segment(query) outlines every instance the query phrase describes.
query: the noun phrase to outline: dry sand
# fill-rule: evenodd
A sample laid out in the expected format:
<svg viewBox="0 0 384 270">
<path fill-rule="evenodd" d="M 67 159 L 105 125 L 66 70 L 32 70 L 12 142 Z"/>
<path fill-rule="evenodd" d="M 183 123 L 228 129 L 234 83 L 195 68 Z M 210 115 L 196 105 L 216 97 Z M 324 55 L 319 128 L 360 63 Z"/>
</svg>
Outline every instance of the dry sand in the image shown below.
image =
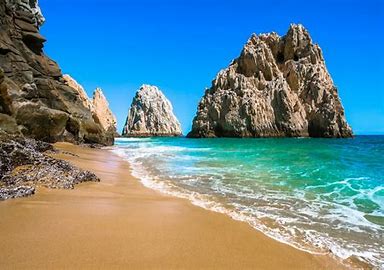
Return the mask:
<svg viewBox="0 0 384 270">
<path fill-rule="evenodd" d="M 340 269 L 344 267 L 329 256 L 316 256 L 298 250 L 269 238 L 242 222 L 235 221 L 225 215 L 205 210 L 195 206 L 185 200 L 166 196 L 142 186 L 140 182 L 131 176 L 128 163 L 106 150 L 84 148 L 60 142 L 56 147 L 77 154 L 78 157 L 65 154 L 56 155 L 84 169 L 94 171 L 101 179 L 101 183 L 83 183 L 73 190 L 49 190 L 41 188 L 33 197 L 0 202 L 0 269 Z"/>
</svg>

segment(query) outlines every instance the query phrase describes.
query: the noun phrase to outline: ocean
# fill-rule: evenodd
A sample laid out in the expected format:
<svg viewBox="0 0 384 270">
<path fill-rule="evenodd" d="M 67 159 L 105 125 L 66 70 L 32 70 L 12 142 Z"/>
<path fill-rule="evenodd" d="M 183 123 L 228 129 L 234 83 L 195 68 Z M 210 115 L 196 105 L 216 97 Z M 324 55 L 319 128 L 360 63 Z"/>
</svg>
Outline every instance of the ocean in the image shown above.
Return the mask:
<svg viewBox="0 0 384 270">
<path fill-rule="evenodd" d="M 205 139 L 170 138 L 118 138 L 112 151 L 131 163 L 132 173 L 146 186 L 174 196 L 189 199 L 193 203 L 204 208 L 226 214 L 237 220 L 242 220 L 271 237 L 300 249 L 315 253 L 331 253 L 342 259 L 357 257 L 380 269 L 384 267 L 384 136 L 358 136 L 352 139 L 280 138 L 272 139 L 237 139 L 227 138 Z"/>
</svg>

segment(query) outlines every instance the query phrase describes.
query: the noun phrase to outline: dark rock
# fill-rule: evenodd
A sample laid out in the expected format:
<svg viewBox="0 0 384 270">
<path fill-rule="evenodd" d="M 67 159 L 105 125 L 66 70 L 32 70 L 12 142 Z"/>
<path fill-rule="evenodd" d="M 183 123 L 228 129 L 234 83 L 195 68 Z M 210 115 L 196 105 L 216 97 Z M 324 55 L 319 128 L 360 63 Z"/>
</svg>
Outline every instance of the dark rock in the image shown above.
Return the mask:
<svg viewBox="0 0 384 270">
<path fill-rule="evenodd" d="M 7 132 L 14 133 L 21 131 L 25 136 L 49 142 L 66 141 L 80 143 L 95 143 L 105 145 L 113 144 L 113 134 L 104 130 L 101 124 L 93 119 L 92 112 L 83 103 L 77 91 L 65 84 L 59 66 L 44 54 L 43 47 L 46 40 L 39 32 L 39 28 L 44 21 L 37 0 L 6 0 L 0 2 L 0 114 L 4 114 L 0 118 L 0 129 Z"/>
<path fill-rule="evenodd" d="M 35 192 L 35 187 L 21 186 L 20 187 L 10 188 L 0 188 L 0 201 L 14 198 L 26 197 L 34 194 Z"/>
<path fill-rule="evenodd" d="M 9 115 L 0 113 L 0 130 L 9 134 L 17 134 L 21 135 L 21 133 L 15 119 Z"/>
<path fill-rule="evenodd" d="M 12 112 L 12 100 L 7 91 L 7 87 L 5 83 L 5 79 L 3 70 L 0 67 L 0 113 L 11 114 Z"/>
<path fill-rule="evenodd" d="M 0 132 L 0 199 L 14 198 L 33 194 L 35 187 L 42 186 L 50 188 L 57 188 L 72 189 L 77 184 L 87 181 L 99 181 L 99 178 L 91 172 L 79 169 L 67 162 L 53 158 L 45 153 L 54 151 L 53 145 L 32 139 L 28 139 L 18 136 L 11 136 Z"/>
<path fill-rule="evenodd" d="M 22 32 L 22 39 L 26 46 L 33 52 L 38 55 L 41 55 L 44 45 L 44 43 L 46 40 L 43 36 L 38 33 L 32 32 L 27 32 Z"/>
<path fill-rule="evenodd" d="M 17 18 L 14 20 L 16 25 L 22 30 L 24 31 L 31 32 L 35 33 L 39 31 L 38 30 L 36 26 L 34 25 L 29 21 L 23 18 L 24 19 L 19 19 Z"/>
<path fill-rule="evenodd" d="M 63 134 L 67 125 L 69 115 L 59 110 L 50 109 L 46 107 L 42 107 L 36 104 L 30 103 L 32 104 L 27 104 L 19 108 L 16 115 L 16 119 L 18 124 L 24 127 L 23 133 L 25 136 L 30 137 L 49 142 L 53 142 L 61 140 L 63 138 Z"/>
</svg>

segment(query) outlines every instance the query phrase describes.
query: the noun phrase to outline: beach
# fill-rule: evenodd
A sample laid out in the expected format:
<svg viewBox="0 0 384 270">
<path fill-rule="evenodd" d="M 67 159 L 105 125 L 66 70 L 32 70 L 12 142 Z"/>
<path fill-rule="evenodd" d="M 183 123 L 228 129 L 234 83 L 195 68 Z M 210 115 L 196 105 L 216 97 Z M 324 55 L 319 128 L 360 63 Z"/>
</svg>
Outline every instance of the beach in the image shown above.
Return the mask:
<svg viewBox="0 0 384 270">
<path fill-rule="evenodd" d="M 159 192 L 146 188 L 130 174 L 130 164 L 108 150 L 87 148 L 66 143 L 59 143 L 54 146 L 64 151 L 54 157 L 66 160 L 79 167 L 94 172 L 101 179 L 101 183 L 84 183 L 71 190 L 51 190 L 40 188 L 36 195 L 27 198 L 4 201 L 0 203 L 0 229 L 1 233 L 0 250 L 1 256 L 0 269 L 197 269 L 342 269 L 346 267 L 329 255 L 315 255 L 299 250 L 270 238 L 243 222 L 236 221 L 225 215 L 194 206 L 189 201 L 164 195 Z"/>
</svg>

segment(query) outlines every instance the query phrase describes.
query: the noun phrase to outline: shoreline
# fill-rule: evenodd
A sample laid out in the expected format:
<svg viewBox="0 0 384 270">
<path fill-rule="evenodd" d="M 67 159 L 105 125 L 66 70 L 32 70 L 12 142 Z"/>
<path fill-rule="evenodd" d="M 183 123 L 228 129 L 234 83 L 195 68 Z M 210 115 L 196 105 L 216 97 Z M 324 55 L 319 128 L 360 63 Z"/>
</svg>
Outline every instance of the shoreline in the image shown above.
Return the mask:
<svg viewBox="0 0 384 270">
<path fill-rule="evenodd" d="M 294 269 L 342 269 L 347 267 L 329 255 L 316 255 L 300 250 L 271 238 L 256 230 L 245 222 L 237 221 L 224 214 L 215 212 L 193 205 L 189 200 L 169 196 L 143 186 L 139 179 L 132 177 L 129 163 L 107 149 L 92 149 L 61 142 L 54 147 L 74 154 L 61 153 L 53 156 L 66 160 L 80 168 L 92 171 L 101 178 L 101 183 L 84 183 L 72 190 L 51 190 L 39 188 L 36 195 L 31 197 L 7 201 L 0 204 L 2 240 L 0 246 L 2 268 L 8 269 L 35 268 L 75 269 L 114 268 L 160 268 L 164 269 L 187 268 L 231 268 Z"/>
<path fill-rule="evenodd" d="M 305 247 L 301 247 L 283 239 L 269 233 L 261 228 L 260 227 L 263 222 L 255 224 L 251 218 L 248 218 L 243 215 L 229 209 L 224 206 L 219 202 L 204 198 L 195 193 L 189 193 L 180 189 L 175 186 L 169 186 L 169 183 L 165 184 L 153 181 L 136 173 L 132 166 L 137 166 L 130 161 L 112 150 L 110 150 L 113 154 L 117 155 L 122 159 L 129 164 L 131 176 L 141 183 L 144 187 L 159 193 L 166 196 L 170 196 L 170 197 L 188 201 L 190 203 L 194 206 L 201 208 L 205 210 L 225 215 L 236 221 L 242 222 L 247 224 L 251 227 L 257 231 L 278 242 L 292 247 L 299 250 L 312 254 L 312 255 L 329 256 L 332 252 L 319 251 L 312 247 L 311 251 L 309 245 Z"/>
</svg>

